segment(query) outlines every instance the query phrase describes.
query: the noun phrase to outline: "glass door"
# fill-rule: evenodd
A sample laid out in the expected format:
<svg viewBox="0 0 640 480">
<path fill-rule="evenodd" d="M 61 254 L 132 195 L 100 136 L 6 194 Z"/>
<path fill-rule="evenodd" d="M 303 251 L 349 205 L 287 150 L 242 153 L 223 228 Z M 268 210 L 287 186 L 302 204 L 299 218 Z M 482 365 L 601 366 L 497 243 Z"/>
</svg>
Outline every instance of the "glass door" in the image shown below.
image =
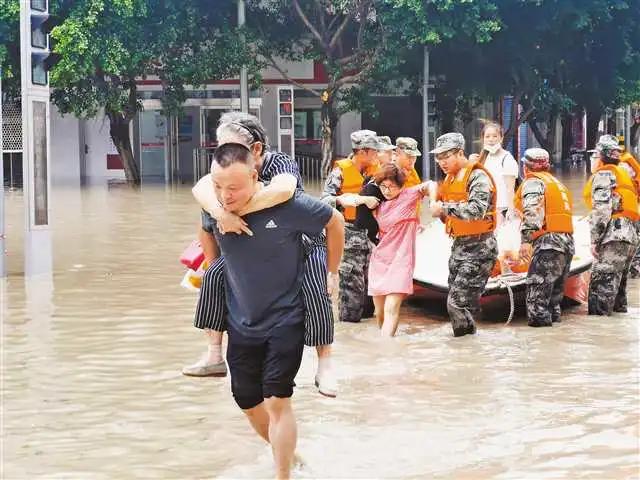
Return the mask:
<svg viewBox="0 0 640 480">
<path fill-rule="evenodd" d="M 143 182 L 161 182 L 163 183 L 167 181 L 168 158 L 167 154 L 168 136 L 168 122 L 166 117 L 157 110 L 145 110 L 140 113 L 139 131 L 140 137 L 140 152 L 141 178 Z"/>
</svg>

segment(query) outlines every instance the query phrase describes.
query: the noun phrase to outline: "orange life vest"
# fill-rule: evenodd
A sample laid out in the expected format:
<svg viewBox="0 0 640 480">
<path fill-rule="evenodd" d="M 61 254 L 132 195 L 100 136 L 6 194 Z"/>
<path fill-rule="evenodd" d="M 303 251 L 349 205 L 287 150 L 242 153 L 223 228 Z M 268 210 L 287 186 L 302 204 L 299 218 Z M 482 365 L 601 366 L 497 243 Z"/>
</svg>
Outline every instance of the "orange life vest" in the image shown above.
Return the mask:
<svg viewBox="0 0 640 480">
<path fill-rule="evenodd" d="M 622 168 L 616 165 L 606 164 L 596 170 L 585 186 L 583 193 L 583 198 L 585 203 L 590 210 L 593 208 L 592 203 L 592 187 L 593 179 L 596 173 L 603 170 L 610 171 L 615 175 L 616 181 L 616 185 L 614 192 L 618 194 L 621 199 L 621 211 L 613 213 L 612 218 L 625 217 L 633 221 L 639 220 L 640 216 L 638 210 L 638 197 L 634 183 L 629 174 Z"/>
<path fill-rule="evenodd" d="M 640 198 L 640 164 L 634 157 L 634 156 L 627 151 L 626 151 L 621 154 L 620 159 L 620 163 L 624 162 L 634 171 L 635 175 L 632 179 L 635 183 L 636 191 Z"/>
<path fill-rule="evenodd" d="M 416 186 L 422 183 L 420 177 L 414 167 L 409 174 L 407 176 L 403 186 L 406 188 L 408 188 Z"/>
<path fill-rule="evenodd" d="M 490 174 L 482 165 L 474 162 L 463 168 L 462 179 L 458 180 L 459 171 L 456 175 L 447 175 L 439 189 L 438 198 L 444 202 L 468 202 L 468 185 L 470 176 L 474 170 L 479 169 L 483 171 L 489 176 L 491 183 L 491 202 L 490 209 L 487 213 L 484 218 L 476 220 L 463 220 L 453 216 L 447 216 L 445 222 L 446 232 L 453 237 L 458 237 L 476 235 L 492 232 L 495 230 L 496 222 L 496 193 L 495 184 Z"/>
<path fill-rule="evenodd" d="M 347 158 L 336 162 L 336 166 L 341 169 L 343 179 L 340 193 L 352 193 L 359 194 L 363 186 L 364 178 L 361 172 L 354 164 L 352 159 Z M 351 222 L 355 220 L 356 216 L 356 207 L 345 207 L 343 213 L 345 220 Z"/>
<path fill-rule="evenodd" d="M 563 233 L 573 233 L 572 212 L 572 202 L 571 195 L 568 189 L 551 174 L 548 172 L 529 172 L 525 179 L 536 178 L 542 181 L 545 186 L 544 199 L 545 197 L 545 223 L 541 229 L 533 233 L 532 237 L 534 240 L 543 235 L 550 232 Z M 522 212 L 523 211 L 522 198 L 522 184 L 516 193 L 515 204 L 515 208 Z"/>
</svg>

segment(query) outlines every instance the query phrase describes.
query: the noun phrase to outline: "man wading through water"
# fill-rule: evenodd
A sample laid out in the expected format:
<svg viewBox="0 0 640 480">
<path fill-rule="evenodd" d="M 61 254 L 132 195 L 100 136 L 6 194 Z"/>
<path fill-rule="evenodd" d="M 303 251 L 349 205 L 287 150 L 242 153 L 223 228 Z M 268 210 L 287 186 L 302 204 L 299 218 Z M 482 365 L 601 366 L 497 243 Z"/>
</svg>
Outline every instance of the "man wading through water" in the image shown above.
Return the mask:
<svg viewBox="0 0 640 480">
<path fill-rule="evenodd" d="M 295 377 L 300 365 L 304 346 L 305 312 L 301 293 L 306 261 L 302 236 L 317 237 L 326 227 L 327 247 L 327 266 L 330 273 L 337 274 L 344 243 L 344 226 L 342 217 L 336 210 L 298 191 L 292 199 L 272 208 L 247 215 L 243 218 L 253 235 L 222 235 L 216 227 L 213 231 L 225 261 L 226 304 L 228 311 L 228 343 L 227 356 L 234 399 L 247 416 L 253 428 L 262 438 L 271 444 L 278 478 L 289 478 L 297 439 L 297 427 L 291 404 Z M 260 188 L 255 158 L 245 145 L 229 143 L 216 149 L 212 166 L 212 180 L 217 196 L 227 211 L 240 212 Z"/>
</svg>

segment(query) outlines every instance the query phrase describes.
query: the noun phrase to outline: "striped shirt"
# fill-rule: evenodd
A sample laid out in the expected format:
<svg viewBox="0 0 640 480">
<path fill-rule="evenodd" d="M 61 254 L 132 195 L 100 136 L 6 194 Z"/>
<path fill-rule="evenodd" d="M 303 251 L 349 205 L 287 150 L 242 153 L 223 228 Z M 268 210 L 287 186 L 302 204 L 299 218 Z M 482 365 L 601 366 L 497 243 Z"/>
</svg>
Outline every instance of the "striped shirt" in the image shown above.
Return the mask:
<svg viewBox="0 0 640 480">
<path fill-rule="evenodd" d="M 297 189 L 303 191 L 304 191 L 304 186 L 297 163 L 290 158 L 287 154 L 280 152 L 267 152 L 264 159 L 259 175 L 259 180 L 263 182 L 269 182 L 276 176 L 280 174 L 292 174 L 297 180 Z"/>
</svg>

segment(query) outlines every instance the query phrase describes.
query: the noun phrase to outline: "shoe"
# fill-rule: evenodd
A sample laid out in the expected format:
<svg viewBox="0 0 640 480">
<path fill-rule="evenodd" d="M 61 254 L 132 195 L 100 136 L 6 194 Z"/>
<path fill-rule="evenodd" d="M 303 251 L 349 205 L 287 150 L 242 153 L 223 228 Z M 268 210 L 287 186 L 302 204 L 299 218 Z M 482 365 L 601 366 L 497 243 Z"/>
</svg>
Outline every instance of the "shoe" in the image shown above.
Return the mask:
<svg viewBox="0 0 640 480">
<path fill-rule="evenodd" d="M 220 361 L 222 362 L 202 365 L 198 364 L 184 367 L 182 370 L 182 374 L 186 376 L 201 377 L 225 377 L 227 374 L 227 368 L 226 364 L 224 360 Z"/>
<path fill-rule="evenodd" d="M 613 308 L 613 312 L 620 313 L 627 313 L 628 311 L 627 306 L 618 306 L 620 307 L 615 307 Z"/>
<path fill-rule="evenodd" d="M 317 387 L 320 394 L 327 397 L 334 398 L 337 396 L 337 383 L 335 379 L 332 374 L 325 374 L 321 376 L 316 374 L 315 378 L 315 386 Z"/>
</svg>

